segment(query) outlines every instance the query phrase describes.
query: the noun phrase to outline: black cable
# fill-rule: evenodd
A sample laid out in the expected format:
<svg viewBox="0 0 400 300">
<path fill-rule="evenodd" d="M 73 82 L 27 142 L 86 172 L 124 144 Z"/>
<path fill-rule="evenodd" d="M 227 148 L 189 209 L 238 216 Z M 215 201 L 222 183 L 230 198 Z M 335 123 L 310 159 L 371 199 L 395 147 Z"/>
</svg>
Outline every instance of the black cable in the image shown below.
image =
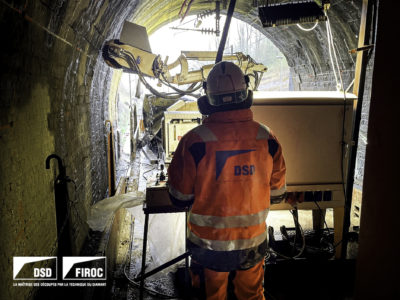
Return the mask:
<svg viewBox="0 0 400 300">
<path fill-rule="evenodd" d="M 134 59 L 133 55 L 126 51 L 122 50 L 121 51 L 121 56 L 127 61 L 129 65 L 132 70 L 136 70 L 140 80 L 146 87 L 148 89 L 155 95 L 162 98 L 173 100 L 175 100 L 179 98 L 185 94 L 178 94 L 174 93 L 168 94 L 159 92 L 150 85 L 144 77 L 144 76 L 137 64 L 135 59 Z"/>
<path fill-rule="evenodd" d="M 196 88 L 196 83 L 191 84 L 191 85 L 188 90 L 182 90 L 174 86 L 170 83 L 169 83 L 165 77 L 164 73 L 161 73 L 161 75 L 163 78 L 163 80 L 159 79 L 163 84 L 175 90 L 176 92 L 181 93 L 187 94 L 191 94 L 196 91 L 200 89 L 202 86 L 202 84 L 200 83 L 197 84 L 197 86 Z"/>
<path fill-rule="evenodd" d="M 171 100 L 175 100 L 180 98 L 185 95 L 190 95 L 195 96 L 193 97 L 198 97 L 198 95 L 193 95 L 191 91 L 187 92 L 179 89 L 175 87 L 169 86 L 170 87 L 177 91 L 177 93 L 161 93 L 159 92 L 150 85 L 144 77 L 144 76 L 139 67 L 133 55 L 125 50 L 121 50 L 121 56 L 127 61 L 129 65 L 132 70 L 137 70 L 138 75 L 140 80 L 146 87 L 148 89 L 155 95 L 159 97 Z M 195 91 L 201 87 L 200 85 L 193 91 Z"/>
<path fill-rule="evenodd" d="M 299 258 L 303 253 L 306 246 L 304 232 L 298 220 L 298 219 L 292 211 L 290 211 L 292 214 L 294 220 L 295 226 L 298 226 L 302 239 L 302 248 L 301 248 L 299 253 L 293 256 L 287 256 L 276 251 L 270 248 L 268 248 L 268 251 L 273 253 L 276 255 L 288 260 L 295 260 Z M 294 208 L 294 210 L 297 210 L 297 208 Z"/>
<path fill-rule="evenodd" d="M 124 51 L 121 51 L 121 54 L 125 56 L 125 59 L 128 63 L 131 69 L 135 70 L 136 69 L 140 80 L 145 86 L 148 89 L 155 95 L 159 97 L 171 100 L 175 100 L 178 99 L 184 95 L 183 93 L 181 94 L 171 93 L 169 94 L 165 93 L 161 93 L 159 92 L 150 85 L 144 77 L 144 76 L 136 62 L 136 61 L 133 56 L 133 55 L 128 52 Z"/>
<path fill-rule="evenodd" d="M 290 210 L 291 213 L 293 217 L 295 226 L 295 233 L 293 243 L 292 249 L 292 253 L 295 253 L 297 240 L 298 234 L 298 222 L 296 218 L 295 217 L 295 212 L 294 210 Z M 298 215 L 297 216 L 298 218 Z"/>
<path fill-rule="evenodd" d="M 331 249 L 335 249 L 342 241 L 343 240 L 339 241 L 336 245 L 333 244 L 328 241 L 327 244 L 333 248 Z M 325 225 L 328 232 L 328 237 L 329 237 L 331 233 L 330 234 L 330 229 L 326 221 L 326 219 L 324 216 L 324 225 Z M 317 201 L 314 200 L 314 202 L 318 208 L 320 212 L 321 214 L 322 212 L 322 210 Z M 321 238 L 321 242 L 323 239 L 324 238 Z M 321 248 L 318 249 L 321 250 Z"/>
<path fill-rule="evenodd" d="M 326 227 L 328 231 L 328 235 L 330 235 L 330 230 L 328 225 L 326 221 L 326 219 L 324 216 L 324 224 Z M 314 202 L 318 208 L 321 214 L 323 212 L 321 208 L 316 200 L 314 200 Z"/>
</svg>

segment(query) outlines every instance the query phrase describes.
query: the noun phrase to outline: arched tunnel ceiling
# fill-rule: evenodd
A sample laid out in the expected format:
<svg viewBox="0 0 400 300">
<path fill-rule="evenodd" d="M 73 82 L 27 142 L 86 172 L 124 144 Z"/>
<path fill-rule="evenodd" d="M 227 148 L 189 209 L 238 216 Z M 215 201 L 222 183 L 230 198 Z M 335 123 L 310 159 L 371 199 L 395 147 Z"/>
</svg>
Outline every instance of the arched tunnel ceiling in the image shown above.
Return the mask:
<svg viewBox="0 0 400 300">
<path fill-rule="evenodd" d="M 236 3 L 234 17 L 246 22 L 263 32 L 279 49 L 285 55 L 294 77 L 295 85 L 294 89 L 336 89 L 335 85 L 332 81 L 332 68 L 329 55 L 326 32 L 326 22 L 320 23 L 315 30 L 308 32 L 303 31 L 294 25 L 288 26 L 280 26 L 273 28 L 263 28 L 258 15 L 258 7 L 252 5 L 254 1 L 238 0 Z M 334 41 L 338 55 L 339 64 L 342 71 L 344 86 L 348 86 L 354 77 L 354 71 L 355 58 L 349 54 L 349 50 L 356 48 L 362 0 L 351 0 L 349 1 L 332 1 L 328 14 L 331 23 Z M 184 1 L 180 0 L 167 1 L 161 0 L 157 1 L 144 1 L 139 3 L 133 13 L 132 21 L 146 27 L 149 35 L 162 26 L 179 18 L 179 12 Z M 193 1 L 187 16 L 195 15 L 206 10 L 215 9 L 215 1 Z M 221 1 L 221 14 L 226 13 L 230 1 Z M 257 1 L 261 3 L 265 1 Z"/>
<path fill-rule="evenodd" d="M 179 18 L 178 15 L 184 1 L 180 0 L 166 1 L 145 1 L 134 11 L 133 20 L 137 23 L 146 27 L 149 33 L 151 33 L 161 26 Z M 257 8 L 252 6 L 250 1 L 241 0 L 243 1 L 236 1 L 235 10 L 235 15 L 245 16 L 249 16 L 248 18 L 244 18 L 248 22 L 258 21 L 258 16 L 254 17 L 253 13 L 257 13 Z M 195 15 L 206 10 L 215 10 L 215 1 L 193 1 L 193 2 L 187 15 Z M 226 13 L 227 8 L 229 1 L 221 1 L 221 12 Z M 223 6 L 223 2 L 227 2 L 227 4 Z"/>
</svg>

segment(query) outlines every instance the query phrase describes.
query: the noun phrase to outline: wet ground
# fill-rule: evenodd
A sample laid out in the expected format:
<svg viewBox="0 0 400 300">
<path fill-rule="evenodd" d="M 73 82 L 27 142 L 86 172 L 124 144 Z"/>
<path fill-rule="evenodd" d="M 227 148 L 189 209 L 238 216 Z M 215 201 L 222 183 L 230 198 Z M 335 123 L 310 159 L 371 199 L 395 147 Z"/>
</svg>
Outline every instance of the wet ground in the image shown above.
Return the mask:
<svg viewBox="0 0 400 300">
<path fill-rule="evenodd" d="M 315 251 L 318 245 L 314 242 L 314 249 L 308 249 L 299 260 L 285 260 L 273 255 L 266 261 L 265 284 L 265 295 L 267 300 L 290 300 L 294 299 L 323 300 L 348 300 L 352 299 L 354 279 L 355 262 L 351 260 L 329 260 L 333 253 L 323 252 L 322 248 L 317 256 Z M 146 279 L 143 299 L 147 300 L 162 299 L 198 299 L 194 293 L 183 288 L 183 276 L 184 264 L 179 264 L 163 272 Z M 139 285 L 133 280 L 140 271 L 141 259 L 141 237 L 135 237 L 135 245 L 132 250 L 130 264 L 125 266 L 126 273 L 119 283 L 123 283 L 118 291 L 114 290 L 110 299 L 127 299 L 131 300 L 140 299 Z M 280 250 L 290 255 L 291 247 L 282 244 Z M 307 243 L 311 246 L 313 238 L 310 233 Z M 151 262 L 152 258 L 148 257 L 147 263 Z M 131 279 L 129 284 L 127 278 Z"/>
</svg>

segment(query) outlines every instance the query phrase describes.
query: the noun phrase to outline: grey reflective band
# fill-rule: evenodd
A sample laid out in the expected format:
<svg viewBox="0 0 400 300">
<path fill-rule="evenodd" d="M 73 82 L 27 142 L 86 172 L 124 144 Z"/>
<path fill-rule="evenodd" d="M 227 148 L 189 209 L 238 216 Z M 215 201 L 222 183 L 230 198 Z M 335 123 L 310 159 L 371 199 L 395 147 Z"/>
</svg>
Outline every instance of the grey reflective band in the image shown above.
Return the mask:
<svg viewBox="0 0 400 300">
<path fill-rule="evenodd" d="M 203 215 L 192 213 L 190 213 L 189 218 L 189 222 L 195 225 L 199 226 L 203 226 L 217 228 L 221 229 L 222 228 L 235 228 L 251 226 L 257 225 L 265 222 L 268 215 L 269 209 L 266 209 L 255 214 L 235 216 L 226 216 L 228 217 L 214 216 Z"/>
<path fill-rule="evenodd" d="M 195 244 L 203 248 L 216 251 L 227 251 L 242 250 L 251 248 L 259 245 L 266 240 L 267 236 L 267 232 L 266 231 L 259 235 L 255 237 L 249 239 L 231 240 L 225 241 L 227 240 L 212 240 L 201 238 L 194 234 L 193 232 L 189 231 L 188 239 Z"/>
<path fill-rule="evenodd" d="M 270 129 L 266 126 L 262 124 L 260 124 L 256 138 L 258 140 L 268 140 L 270 133 Z"/>
<path fill-rule="evenodd" d="M 206 126 L 205 125 L 201 125 L 193 129 L 193 132 L 200 136 L 204 143 L 205 142 L 217 141 L 217 139 L 213 132 Z"/>
<path fill-rule="evenodd" d="M 282 188 L 278 189 L 271 189 L 270 195 L 271 197 L 275 197 L 282 196 L 286 191 L 286 183 Z"/>
<path fill-rule="evenodd" d="M 181 201 L 190 201 L 194 199 L 194 194 L 184 194 L 175 189 L 170 185 L 169 186 L 169 193 L 175 198 Z"/>
</svg>

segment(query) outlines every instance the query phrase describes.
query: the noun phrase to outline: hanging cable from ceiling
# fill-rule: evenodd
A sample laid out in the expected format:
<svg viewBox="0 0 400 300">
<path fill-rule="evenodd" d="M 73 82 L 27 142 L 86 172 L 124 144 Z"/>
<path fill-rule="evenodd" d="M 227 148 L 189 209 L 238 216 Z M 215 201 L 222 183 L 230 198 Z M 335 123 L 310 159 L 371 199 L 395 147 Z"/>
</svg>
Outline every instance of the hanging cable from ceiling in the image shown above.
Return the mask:
<svg viewBox="0 0 400 300">
<path fill-rule="evenodd" d="M 308 32 L 314 30 L 317 26 L 319 22 L 317 21 L 319 20 L 316 20 L 314 25 L 310 28 L 305 28 L 301 25 L 298 23 L 296 24 L 298 28 L 299 28 L 304 31 Z"/>
<path fill-rule="evenodd" d="M 328 43 L 328 49 L 334 75 L 336 82 L 336 87 L 337 91 L 339 91 L 343 89 L 343 82 L 339 65 L 334 41 L 329 18 L 327 12 L 325 12 L 325 15 L 327 19 L 326 22 L 327 37 Z M 335 63 L 334 61 L 335 58 Z"/>
</svg>

